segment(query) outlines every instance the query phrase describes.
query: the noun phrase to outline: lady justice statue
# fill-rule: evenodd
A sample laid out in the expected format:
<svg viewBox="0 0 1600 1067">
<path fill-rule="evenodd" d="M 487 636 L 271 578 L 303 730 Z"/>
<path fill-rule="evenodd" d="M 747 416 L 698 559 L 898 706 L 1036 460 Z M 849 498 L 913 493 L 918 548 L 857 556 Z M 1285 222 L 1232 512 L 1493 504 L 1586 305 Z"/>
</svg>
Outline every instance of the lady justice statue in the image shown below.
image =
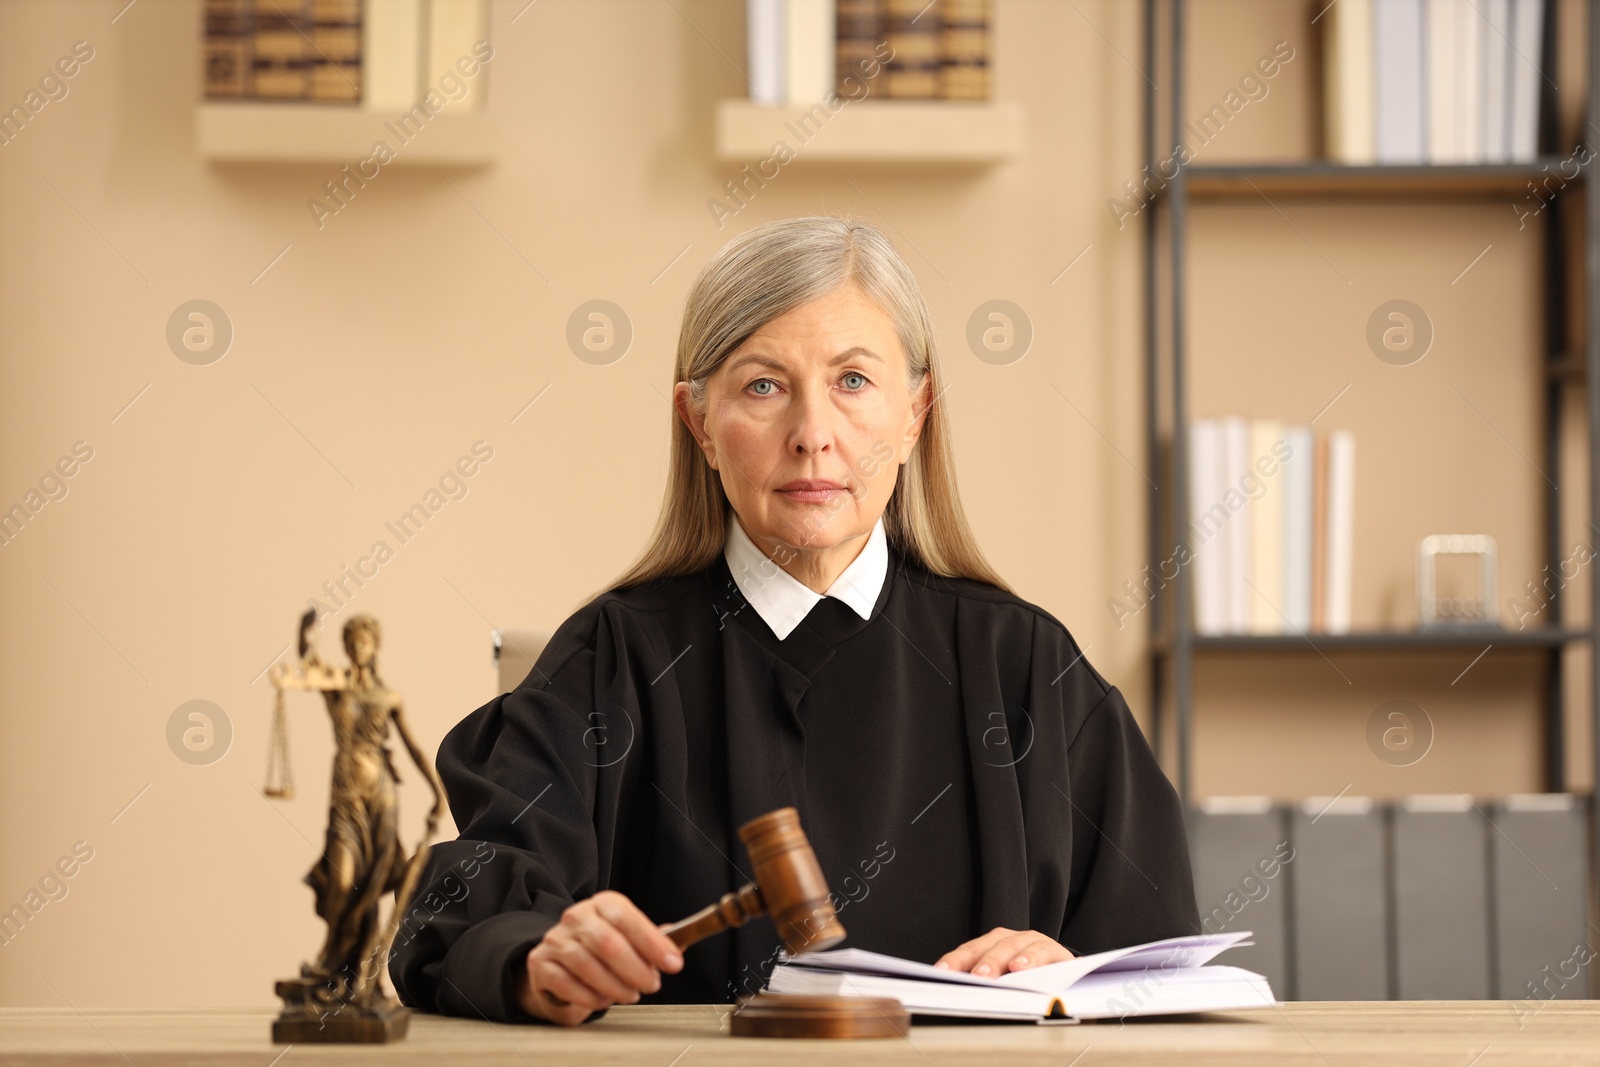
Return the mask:
<svg viewBox="0 0 1600 1067">
<path fill-rule="evenodd" d="M 408 729 L 399 695 L 383 685 L 375 666 L 381 631 L 375 617 L 355 614 L 343 628 L 344 647 L 352 665 L 347 669 L 324 665 L 311 646 L 309 633 L 317 618 L 313 608 L 300 619 L 298 670 L 279 663 L 269 672 L 277 702 L 266 794 L 286 799 L 294 794 L 288 767 L 283 692 L 292 689 L 321 692 L 332 722 L 335 745 L 325 850 L 303 880 L 315 891 L 316 912 L 327 922 L 327 937 L 315 963 L 302 963 L 301 976 L 275 984 L 286 1006 L 272 1027 L 275 1042 L 383 1042 L 404 1037 L 410 1012 L 382 990 L 389 944 L 423 869 L 445 800 L 441 780 Z M 391 719 L 403 744 L 433 791 L 434 803 L 415 853 L 408 860 L 398 838 L 397 776 L 387 744 Z M 396 893 L 388 929 L 379 930 L 379 906 L 384 893 Z"/>
</svg>

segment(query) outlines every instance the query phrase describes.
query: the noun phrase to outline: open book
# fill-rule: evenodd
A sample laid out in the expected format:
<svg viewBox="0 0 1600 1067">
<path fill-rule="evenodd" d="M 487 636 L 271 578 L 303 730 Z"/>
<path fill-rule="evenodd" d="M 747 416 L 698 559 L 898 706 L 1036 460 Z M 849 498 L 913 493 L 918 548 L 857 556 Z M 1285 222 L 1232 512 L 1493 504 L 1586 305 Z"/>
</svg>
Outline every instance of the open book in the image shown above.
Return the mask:
<svg viewBox="0 0 1600 1067">
<path fill-rule="evenodd" d="M 1232 933 L 1183 936 L 1117 949 L 1014 972 L 993 978 L 961 972 L 854 948 L 834 949 L 797 956 L 783 954 L 767 986 L 774 993 L 894 997 L 912 1014 L 940 1015 L 1039 1021 L 1050 1018 L 1089 1019 L 1176 1014 L 1227 1009 L 1271 1007 L 1277 1003 L 1265 977 L 1236 967 L 1206 964 L 1227 948 L 1250 943 L 1248 930 Z"/>
</svg>

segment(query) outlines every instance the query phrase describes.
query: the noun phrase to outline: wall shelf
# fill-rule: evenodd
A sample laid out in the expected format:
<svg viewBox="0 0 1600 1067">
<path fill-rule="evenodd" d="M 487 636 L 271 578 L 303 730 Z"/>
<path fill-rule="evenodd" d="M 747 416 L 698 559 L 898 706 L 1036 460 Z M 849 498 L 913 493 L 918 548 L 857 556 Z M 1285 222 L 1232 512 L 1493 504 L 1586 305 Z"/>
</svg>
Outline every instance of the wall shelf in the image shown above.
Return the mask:
<svg viewBox="0 0 1600 1067">
<path fill-rule="evenodd" d="M 774 145 L 781 141 L 794 153 L 791 162 L 994 163 L 1020 155 L 1024 142 L 1024 112 L 1019 102 L 908 101 L 848 101 L 835 113 L 820 103 L 809 107 L 756 105 L 742 98 L 718 101 L 715 119 L 715 153 L 719 161 L 753 163 L 774 156 Z"/>
<path fill-rule="evenodd" d="M 488 112 L 452 112 L 449 104 L 420 127 L 400 130 L 396 115 L 347 106 L 294 103 L 225 102 L 197 104 L 195 116 L 196 147 L 201 158 L 213 161 L 354 164 L 371 156 L 375 141 L 384 141 L 395 155 L 385 166 L 423 164 L 472 166 L 492 163 L 496 157 L 495 123 Z"/>
</svg>

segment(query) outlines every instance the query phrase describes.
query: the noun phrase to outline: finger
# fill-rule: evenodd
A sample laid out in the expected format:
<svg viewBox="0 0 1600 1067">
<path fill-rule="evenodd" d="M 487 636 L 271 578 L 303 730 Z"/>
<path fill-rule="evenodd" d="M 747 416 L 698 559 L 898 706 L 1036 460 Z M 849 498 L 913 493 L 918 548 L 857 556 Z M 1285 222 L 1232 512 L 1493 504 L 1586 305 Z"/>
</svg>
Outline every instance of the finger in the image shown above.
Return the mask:
<svg viewBox="0 0 1600 1067">
<path fill-rule="evenodd" d="M 597 910 L 588 918 L 579 920 L 573 930 L 577 940 L 625 989 L 619 1000 L 630 1001 L 634 991 L 654 992 L 659 989 L 660 981 L 658 972 L 637 953 L 629 939 Z"/>
<path fill-rule="evenodd" d="M 1014 971 L 1026 969 L 1073 958 L 1073 954 L 1063 946 L 1041 933 L 1035 942 L 1022 946 L 1017 956 L 1013 957 L 1009 964 L 1010 970 Z"/>
<path fill-rule="evenodd" d="M 621 932 L 641 958 L 654 967 L 674 973 L 682 969 L 683 961 L 679 947 L 627 897 L 619 893 L 602 892 L 595 897 L 597 912 Z"/>
<path fill-rule="evenodd" d="M 935 963 L 937 967 L 967 972 L 975 962 L 997 941 L 1016 932 L 1006 928 L 998 927 L 977 938 L 966 942 L 942 957 Z"/>
<path fill-rule="evenodd" d="M 634 1003 L 639 995 L 637 989 L 623 980 L 602 960 L 596 957 L 591 949 L 579 939 L 573 937 L 554 953 L 554 959 L 586 986 L 605 999 L 605 1005 L 616 1003 Z"/>
<path fill-rule="evenodd" d="M 562 1026 L 574 1026 L 581 1022 L 591 1014 L 590 1008 L 571 1004 L 549 989 L 532 993 L 536 1003 L 534 1014 Z"/>
<path fill-rule="evenodd" d="M 1031 931 L 1016 932 L 1000 939 L 987 950 L 977 961 L 972 968 L 972 974 L 986 976 L 997 976 L 1007 972 L 1012 959 L 1023 952 L 1024 947 L 1035 942 L 1041 936 Z"/>
<path fill-rule="evenodd" d="M 553 993 L 572 1007 L 580 1009 L 586 1013 L 609 1007 L 610 1002 L 578 979 L 567 968 L 557 961 L 545 957 L 534 959 L 530 964 L 530 982 L 536 995 L 543 996 L 548 1003 L 548 993 Z M 557 1007 L 558 1012 L 568 1010 Z"/>
</svg>

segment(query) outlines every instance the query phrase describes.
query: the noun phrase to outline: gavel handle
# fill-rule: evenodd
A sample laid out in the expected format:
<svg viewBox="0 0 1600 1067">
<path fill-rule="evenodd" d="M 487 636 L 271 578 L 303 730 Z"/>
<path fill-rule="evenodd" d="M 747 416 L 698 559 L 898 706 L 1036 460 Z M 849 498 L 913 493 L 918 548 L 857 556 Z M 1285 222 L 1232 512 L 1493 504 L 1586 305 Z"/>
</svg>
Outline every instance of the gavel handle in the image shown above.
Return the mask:
<svg viewBox="0 0 1600 1067">
<path fill-rule="evenodd" d="M 765 914 L 766 907 L 758 886 L 751 882 L 735 892 L 726 893 L 720 900 L 689 917 L 661 929 L 682 949 L 723 930 L 743 925 L 748 919 Z"/>
</svg>

